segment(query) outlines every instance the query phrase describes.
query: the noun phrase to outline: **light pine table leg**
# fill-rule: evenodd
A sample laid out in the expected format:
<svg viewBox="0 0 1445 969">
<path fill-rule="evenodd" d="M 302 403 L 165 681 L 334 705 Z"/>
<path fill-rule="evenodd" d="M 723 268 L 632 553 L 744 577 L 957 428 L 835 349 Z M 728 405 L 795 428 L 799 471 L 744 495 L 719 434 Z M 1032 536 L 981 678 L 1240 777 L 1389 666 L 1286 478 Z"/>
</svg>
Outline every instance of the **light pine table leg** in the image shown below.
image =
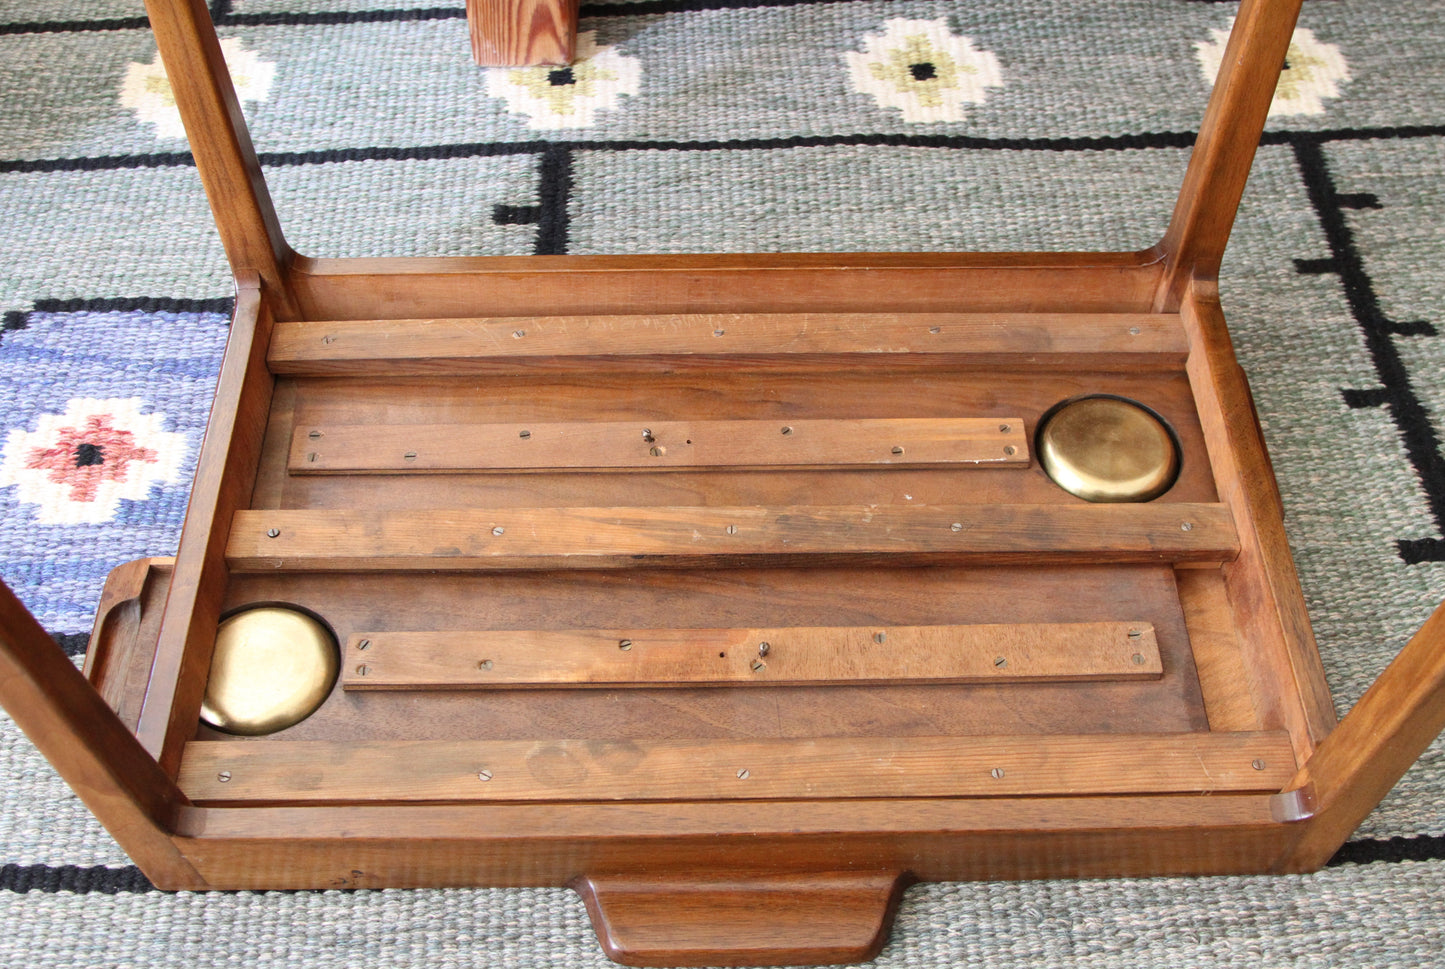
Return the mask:
<svg viewBox="0 0 1445 969">
<path fill-rule="evenodd" d="M 566 65 L 574 58 L 578 13 L 578 0 L 466 0 L 468 22 L 474 59 L 482 66 Z"/>
</svg>

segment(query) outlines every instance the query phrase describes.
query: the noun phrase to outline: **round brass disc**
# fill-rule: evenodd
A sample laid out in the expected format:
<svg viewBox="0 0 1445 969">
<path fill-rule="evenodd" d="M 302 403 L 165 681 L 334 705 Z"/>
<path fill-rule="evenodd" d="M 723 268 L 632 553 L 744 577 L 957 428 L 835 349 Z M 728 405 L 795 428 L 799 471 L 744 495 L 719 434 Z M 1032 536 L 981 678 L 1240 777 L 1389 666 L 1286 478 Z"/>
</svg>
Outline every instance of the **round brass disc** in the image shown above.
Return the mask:
<svg viewBox="0 0 1445 969">
<path fill-rule="evenodd" d="M 335 681 L 339 664 L 338 648 L 330 632 L 313 617 L 294 609 L 267 606 L 245 610 L 220 622 L 200 718 L 213 727 L 232 734 L 259 735 L 272 733 L 293 725 L 308 717 L 325 700 Z"/>
<path fill-rule="evenodd" d="M 1038 453 L 1041 466 L 1060 487 L 1081 498 L 1095 502 L 1144 502 L 1160 496 L 1173 485 L 1179 469 L 1179 455 L 1174 439 L 1161 420 L 1141 405 L 1117 397 L 1085 397 L 1065 403 L 1049 416 L 1039 434 Z"/>
</svg>

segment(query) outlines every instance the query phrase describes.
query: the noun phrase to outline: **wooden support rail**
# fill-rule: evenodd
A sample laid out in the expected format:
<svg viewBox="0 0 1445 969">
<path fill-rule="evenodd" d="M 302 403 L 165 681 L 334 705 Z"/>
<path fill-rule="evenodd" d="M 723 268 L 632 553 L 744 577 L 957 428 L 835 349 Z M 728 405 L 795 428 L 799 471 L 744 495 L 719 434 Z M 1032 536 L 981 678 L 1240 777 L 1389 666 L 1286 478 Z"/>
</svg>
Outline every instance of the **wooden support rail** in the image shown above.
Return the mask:
<svg viewBox="0 0 1445 969">
<path fill-rule="evenodd" d="M 884 737 L 795 740 L 621 741 L 381 741 L 356 743 L 195 741 L 188 743 L 178 779 L 182 791 L 195 802 L 306 802 L 712 800 L 803 797 L 969 797 L 1090 794 L 1276 792 L 1296 770 L 1286 733 L 1277 732 L 1001 737 Z"/>
<path fill-rule="evenodd" d="M 341 668 L 345 690 L 393 690 L 490 689 L 528 687 L 607 687 L 866 684 L 908 682 L 956 683 L 1157 679 L 1163 672 L 1153 625 L 1141 622 L 1119 622 L 725 629 L 502 630 L 357 633 L 350 638 Z"/>
<path fill-rule="evenodd" d="M 754 420 L 588 422 L 501 424 L 306 425 L 294 430 L 288 465 L 290 473 L 355 473 L 362 472 L 667 470 L 709 468 L 733 470 L 868 467 L 970 466 L 1023 467 L 1029 464 L 1028 443 L 1022 417 L 997 418 L 758 421 Z"/>
<path fill-rule="evenodd" d="M 1228 511 L 1218 504 L 1092 504 L 1030 505 L 526 508 L 498 510 L 333 511 L 256 509 L 236 512 L 226 551 L 228 566 L 237 571 L 491 570 L 714 566 L 840 560 L 852 565 L 881 560 L 892 564 L 1025 560 L 1030 563 L 1085 561 L 1093 563 L 1223 561 L 1237 554 L 1238 538 Z"/>
<path fill-rule="evenodd" d="M 732 313 L 565 316 L 291 322 L 277 325 L 268 360 L 274 373 L 295 375 L 481 373 L 616 369 L 636 370 L 715 366 L 720 356 L 757 367 L 835 369 L 841 365 L 905 367 L 971 366 L 1089 370 L 1175 369 L 1183 366 L 1189 348 L 1178 314 L 1128 313 Z"/>
</svg>

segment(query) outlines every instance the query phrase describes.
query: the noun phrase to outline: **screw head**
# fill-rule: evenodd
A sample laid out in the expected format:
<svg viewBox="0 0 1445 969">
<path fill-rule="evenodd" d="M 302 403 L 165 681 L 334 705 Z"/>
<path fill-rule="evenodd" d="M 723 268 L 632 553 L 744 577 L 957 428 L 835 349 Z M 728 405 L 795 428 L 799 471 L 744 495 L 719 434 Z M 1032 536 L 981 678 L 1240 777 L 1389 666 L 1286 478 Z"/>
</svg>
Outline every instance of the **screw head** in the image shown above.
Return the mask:
<svg viewBox="0 0 1445 969">
<path fill-rule="evenodd" d="M 760 659 L 753 659 L 750 665 L 753 672 L 761 672 L 766 668 L 766 664 Z"/>
<path fill-rule="evenodd" d="M 630 651 L 633 646 L 633 641 L 629 639 L 621 639 L 618 644 L 618 648 L 623 651 Z"/>
<path fill-rule="evenodd" d="M 1006 445 L 1003 450 L 1006 456 L 1012 456 L 1016 454 L 1017 450 L 1016 446 L 1012 445 Z"/>
<path fill-rule="evenodd" d="M 904 449 L 900 446 L 895 446 L 891 448 L 891 453 L 895 455 L 900 455 L 904 453 Z"/>
<path fill-rule="evenodd" d="M 722 337 L 725 333 L 725 329 L 715 329 L 712 334 L 716 337 Z"/>
<path fill-rule="evenodd" d="M 494 661 L 489 659 L 485 659 L 478 662 L 477 666 L 479 670 L 490 671 L 494 666 Z"/>
<path fill-rule="evenodd" d="M 526 331 L 522 329 L 518 329 L 513 332 L 512 337 L 519 339 L 525 337 Z"/>
<path fill-rule="evenodd" d="M 318 439 L 322 437 L 322 433 L 318 430 L 311 430 L 307 436 L 311 439 Z"/>
<path fill-rule="evenodd" d="M 791 435 L 793 432 L 793 428 L 790 426 L 783 426 L 781 429 L 781 434 L 786 436 L 787 435 Z"/>
<path fill-rule="evenodd" d="M 990 776 L 995 779 L 1002 779 L 1005 775 L 1005 771 L 1001 768 L 996 767 L 990 770 Z"/>
<path fill-rule="evenodd" d="M 1131 658 L 1132 662 L 1136 665 L 1143 665 L 1145 661 L 1145 657 L 1140 653 L 1134 653 Z"/>
<path fill-rule="evenodd" d="M 1142 635 L 1142 631 L 1138 629 L 1130 629 L 1128 632 L 1128 637 L 1131 639 L 1139 639 Z"/>
<path fill-rule="evenodd" d="M 1261 758 L 1255 758 L 1251 764 L 1252 768 L 1257 771 L 1263 771 L 1266 766 L 1266 762 Z"/>
<path fill-rule="evenodd" d="M 370 670 L 369 666 L 364 664 L 356 666 L 355 670 L 356 674 L 360 676 L 365 676 L 369 674 Z"/>
<path fill-rule="evenodd" d="M 941 332 L 941 326 L 933 326 L 929 328 L 929 334 L 937 334 Z"/>
<path fill-rule="evenodd" d="M 1182 531 L 1188 532 L 1193 530 L 1194 526 L 1192 522 L 1185 521 L 1181 523 L 1180 527 Z"/>
<path fill-rule="evenodd" d="M 372 642 L 368 639 L 362 639 L 357 644 L 357 648 L 360 650 L 365 650 L 370 648 Z"/>
<path fill-rule="evenodd" d="M 958 522 L 953 522 L 950 527 L 951 531 L 955 532 L 961 532 L 963 528 L 962 523 Z"/>
<path fill-rule="evenodd" d="M 666 450 L 663 446 L 655 445 L 649 449 L 649 453 L 651 456 L 658 457 L 665 455 Z"/>
<path fill-rule="evenodd" d="M 887 637 L 885 631 L 878 631 L 872 637 L 873 641 L 878 644 L 882 644 L 886 642 Z"/>
<path fill-rule="evenodd" d="M 413 461 L 418 457 L 417 452 L 413 451 L 407 451 L 403 456 L 405 460 L 409 461 Z"/>
<path fill-rule="evenodd" d="M 750 771 L 746 768 L 742 768 L 737 771 L 736 776 L 740 779 L 748 779 L 750 775 Z"/>
<path fill-rule="evenodd" d="M 309 452 L 307 456 L 308 462 L 316 462 L 319 456 L 318 452 Z"/>
<path fill-rule="evenodd" d="M 994 659 L 993 664 L 996 668 L 1003 668 L 1007 666 L 1007 661 L 1006 657 L 1000 656 Z"/>
<path fill-rule="evenodd" d="M 523 439 L 528 439 L 532 436 L 530 430 L 523 430 L 519 432 L 519 437 Z"/>
<path fill-rule="evenodd" d="M 759 643 L 758 648 L 758 655 L 761 657 L 768 655 L 770 651 L 771 647 L 769 642 L 765 641 Z"/>
<path fill-rule="evenodd" d="M 224 783 L 229 782 L 232 778 L 232 773 L 229 771 L 222 771 L 217 774 L 217 781 Z"/>
<path fill-rule="evenodd" d="M 479 781 L 485 782 L 490 781 L 493 777 L 493 773 L 488 769 L 480 769 L 477 774 Z"/>
<path fill-rule="evenodd" d="M 1011 425 L 1007 423 L 1001 423 L 998 428 L 1000 433 L 1009 433 L 1011 430 Z"/>
<path fill-rule="evenodd" d="M 504 534 L 505 530 L 503 526 L 498 525 L 493 527 L 492 532 L 493 536 L 500 536 Z"/>
<path fill-rule="evenodd" d="M 735 535 L 738 531 L 738 527 L 735 525 L 727 525 L 726 530 L 727 534 L 731 535 Z"/>
<path fill-rule="evenodd" d="M 1130 335 L 1139 335 L 1141 332 L 1141 328 L 1138 326 L 1131 326 L 1128 331 Z"/>
<path fill-rule="evenodd" d="M 268 529 L 266 533 L 269 538 L 277 538 L 280 533 L 280 529 L 272 527 Z"/>
</svg>

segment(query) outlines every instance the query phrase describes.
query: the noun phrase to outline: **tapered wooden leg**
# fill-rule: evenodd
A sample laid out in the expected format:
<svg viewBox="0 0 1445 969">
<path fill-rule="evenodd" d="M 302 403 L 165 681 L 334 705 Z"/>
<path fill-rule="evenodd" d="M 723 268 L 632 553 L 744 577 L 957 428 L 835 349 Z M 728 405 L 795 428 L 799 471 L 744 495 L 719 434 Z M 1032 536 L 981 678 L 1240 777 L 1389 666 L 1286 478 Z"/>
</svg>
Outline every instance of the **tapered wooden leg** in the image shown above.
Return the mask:
<svg viewBox="0 0 1445 969">
<path fill-rule="evenodd" d="M 0 582 L 0 703 L 127 853 L 160 888 L 199 889 L 207 885 L 179 852 L 166 829 L 183 796 L 111 709 L 7 587 Z"/>
<path fill-rule="evenodd" d="M 465 0 L 474 60 L 481 66 L 565 65 L 571 62 L 575 54 L 579 0 Z"/>
<path fill-rule="evenodd" d="M 1297 791 L 1300 812 L 1312 814 L 1283 868 L 1306 872 L 1322 867 L 1445 727 L 1445 604 L 1441 605 L 1374 683 L 1334 731 L 1326 737 L 1289 787 Z"/>
</svg>

